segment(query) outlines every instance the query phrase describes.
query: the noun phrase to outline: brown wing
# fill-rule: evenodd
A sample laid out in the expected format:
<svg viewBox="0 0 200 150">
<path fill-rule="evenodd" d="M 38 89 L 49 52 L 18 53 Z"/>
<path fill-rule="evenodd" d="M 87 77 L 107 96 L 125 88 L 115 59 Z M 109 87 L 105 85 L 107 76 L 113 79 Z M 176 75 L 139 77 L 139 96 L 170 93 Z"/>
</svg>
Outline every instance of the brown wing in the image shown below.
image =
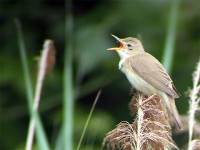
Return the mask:
<svg viewBox="0 0 200 150">
<path fill-rule="evenodd" d="M 179 97 L 174 86 L 170 77 L 165 70 L 160 62 L 155 58 L 149 54 L 147 53 L 143 53 L 131 57 L 129 58 L 130 64 L 133 70 L 139 75 L 147 82 L 161 91 L 165 92 L 166 93 L 174 98 L 178 98 Z"/>
</svg>

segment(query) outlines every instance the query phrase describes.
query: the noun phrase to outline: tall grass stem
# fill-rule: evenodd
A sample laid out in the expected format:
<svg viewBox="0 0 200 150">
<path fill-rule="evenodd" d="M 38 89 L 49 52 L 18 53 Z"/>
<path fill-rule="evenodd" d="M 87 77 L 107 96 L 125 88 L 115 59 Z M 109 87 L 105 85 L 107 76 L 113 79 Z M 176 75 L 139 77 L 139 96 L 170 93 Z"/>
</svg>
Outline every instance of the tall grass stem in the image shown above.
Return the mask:
<svg viewBox="0 0 200 150">
<path fill-rule="evenodd" d="M 72 0 L 66 0 L 65 3 L 65 39 L 66 41 L 64 59 L 64 67 L 63 82 L 64 80 L 63 89 L 63 114 L 63 146 L 65 150 L 72 150 L 73 148 L 73 118 L 74 100 L 74 96 L 73 77 L 73 68 L 72 61 L 73 55 L 72 56 L 73 31 L 73 19 L 72 4 Z"/>
<path fill-rule="evenodd" d="M 35 94 L 33 106 L 34 111 L 38 112 L 38 109 L 40 101 L 41 94 L 43 83 L 48 66 L 50 63 L 50 61 L 48 61 L 48 57 L 50 57 L 51 50 L 52 52 L 51 45 L 53 44 L 52 40 L 45 40 L 41 54 L 39 62 L 38 69 L 37 81 Z M 28 139 L 27 140 L 26 150 L 30 150 L 32 149 L 32 145 L 34 136 L 35 128 L 35 123 L 33 119 L 34 118 L 32 118 L 29 125 Z"/>
<path fill-rule="evenodd" d="M 172 3 L 171 6 L 170 15 L 169 15 L 167 31 L 166 39 L 164 49 L 163 58 L 162 63 L 167 72 L 170 74 L 172 67 L 174 55 L 175 48 L 174 50 L 175 45 L 176 33 L 177 32 L 176 30 L 178 19 L 178 15 L 180 0 L 172 0 L 171 3 Z"/>
</svg>

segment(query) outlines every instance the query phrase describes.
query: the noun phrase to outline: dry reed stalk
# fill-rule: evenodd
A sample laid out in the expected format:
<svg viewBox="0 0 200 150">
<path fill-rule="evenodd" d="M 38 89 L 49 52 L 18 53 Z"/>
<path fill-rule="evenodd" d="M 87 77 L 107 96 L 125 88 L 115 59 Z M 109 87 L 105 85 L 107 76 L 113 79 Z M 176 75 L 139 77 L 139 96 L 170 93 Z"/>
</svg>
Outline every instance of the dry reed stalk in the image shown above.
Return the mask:
<svg viewBox="0 0 200 150">
<path fill-rule="evenodd" d="M 193 76 L 193 87 L 191 91 L 190 92 L 190 98 L 189 105 L 190 103 L 189 112 L 189 120 L 188 124 L 189 128 L 189 135 L 188 146 L 188 150 L 193 150 L 200 149 L 200 139 L 193 139 L 194 137 L 194 126 L 197 124 L 195 116 L 196 114 L 200 109 L 199 105 L 200 103 L 200 60 L 197 64 L 196 70 L 194 71 Z"/>
<path fill-rule="evenodd" d="M 56 50 L 54 44 L 55 43 L 51 40 L 45 40 L 43 47 L 43 50 L 41 51 L 41 55 L 39 59 L 38 66 L 38 70 L 37 81 L 35 95 L 33 105 L 33 109 L 34 111 L 38 111 L 38 109 L 40 102 L 40 98 L 42 90 L 43 82 L 45 78 L 46 72 L 53 69 L 54 66 L 56 61 Z M 31 118 L 29 125 L 28 133 L 27 137 L 26 150 L 32 150 L 32 146 L 34 138 L 35 127 L 35 123 L 33 118 Z"/>
</svg>

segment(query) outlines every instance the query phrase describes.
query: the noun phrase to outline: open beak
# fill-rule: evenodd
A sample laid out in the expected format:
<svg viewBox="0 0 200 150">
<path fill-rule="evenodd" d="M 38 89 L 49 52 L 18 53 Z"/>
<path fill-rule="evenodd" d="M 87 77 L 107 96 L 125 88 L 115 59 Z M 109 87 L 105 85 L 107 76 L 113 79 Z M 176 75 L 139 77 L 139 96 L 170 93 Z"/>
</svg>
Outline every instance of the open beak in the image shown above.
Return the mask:
<svg viewBox="0 0 200 150">
<path fill-rule="evenodd" d="M 123 47 L 123 43 L 121 39 L 116 36 L 111 34 L 111 36 L 113 36 L 120 44 L 120 46 L 118 47 L 109 48 L 106 50 L 121 50 Z"/>
</svg>

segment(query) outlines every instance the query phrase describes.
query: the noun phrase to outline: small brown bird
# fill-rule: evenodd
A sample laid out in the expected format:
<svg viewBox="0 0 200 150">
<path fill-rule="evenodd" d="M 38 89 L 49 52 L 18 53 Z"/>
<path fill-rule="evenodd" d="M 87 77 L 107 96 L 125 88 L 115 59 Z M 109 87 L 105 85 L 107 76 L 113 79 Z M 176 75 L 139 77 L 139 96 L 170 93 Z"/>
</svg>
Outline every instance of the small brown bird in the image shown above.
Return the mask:
<svg viewBox="0 0 200 150">
<path fill-rule="evenodd" d="M 145 94 L 149 95 L 156 94 L 162 97 L 166 106 L 167 107 L 174 118 L 177 125 L 182 130 L 182 126 L 178 111 L 177 110 L 174 99 L 179 97 L 179 96 L 175 87 L 170 77 L 165 70 L 161 63 L 154 57 L 148 53 L 145 52 L 141 42 L 136 38 L 129 37 L 122 39 L 119 38 L 114 35 L 111 35 L 120 43 L 119 47 L 110 48 L 107 50 L 116 50 L 116 51 L 119 55 L 121 59 L 119 63 L 119 68 L 126 76 L 133 87 L 137 90 Z"/>
</svg>

